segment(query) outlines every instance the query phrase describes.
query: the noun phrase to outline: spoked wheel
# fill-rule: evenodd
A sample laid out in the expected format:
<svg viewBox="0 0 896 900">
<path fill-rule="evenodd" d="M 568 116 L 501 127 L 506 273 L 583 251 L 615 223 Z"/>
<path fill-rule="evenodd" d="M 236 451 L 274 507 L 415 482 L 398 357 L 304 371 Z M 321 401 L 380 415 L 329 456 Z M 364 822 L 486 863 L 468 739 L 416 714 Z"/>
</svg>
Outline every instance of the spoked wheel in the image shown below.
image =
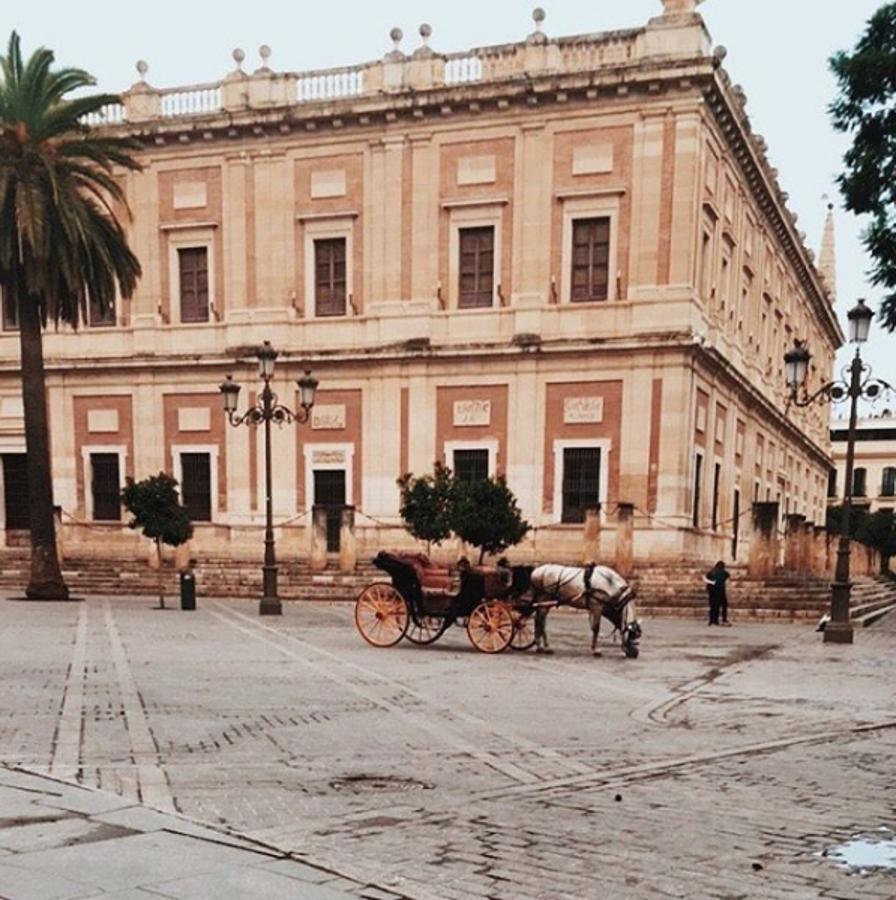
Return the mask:
<svg viewBox="0 0 896 900">
<path fill-rule="evenodd" d="M 512 614 L 514 625 L 513 635 L 511 639 L 510 645 L 513 650 L 522 651 L 530 649 L 536 642 L 534 613 L 517 610 L 512 610 Z"/>
<path fill-rule="evenodd" d="M 470 641 L 477 650 L 487 653 L 500 653 L 509 646 L 514 633 L 514 622 L 510 607 L 505 603 L 498 601 L 485 601 L 475 608 L 467 620 L 467 631 Z"/>
<path fill-rule="evenodd" d="M 370 585 L 363 589 L 356 600 L 355 613 L 356 626 L 365 640 L 374 647 L 383 648 L 397 644 L 406 633 L 410 617 L 405 599 L 391 584 L 378 582 Z"/>
<path fill-rule="evenodd" d="M 420 615 L 416 621 L 411 617 L 407 627 L 406 638 L 414 644 L 425 645 L 433 643 L 441 637 L 448 628 L 449 620 L 441 617 Z"/>
</svg>

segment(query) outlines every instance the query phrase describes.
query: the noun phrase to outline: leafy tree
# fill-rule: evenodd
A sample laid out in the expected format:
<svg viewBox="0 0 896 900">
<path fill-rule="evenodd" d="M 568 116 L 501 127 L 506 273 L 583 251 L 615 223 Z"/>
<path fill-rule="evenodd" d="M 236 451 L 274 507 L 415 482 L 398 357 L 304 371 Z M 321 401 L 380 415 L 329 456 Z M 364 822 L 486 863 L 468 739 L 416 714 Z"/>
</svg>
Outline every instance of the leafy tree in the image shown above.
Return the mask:
<svg viewBox="0 0 896 900">
<path fill-rule="evenodd" d="M 837 178 L 847 209 L 857 214 L 870 216 L 870 224 L 863 235 L 863 242 L 873 261 L 871 282 L 888 290 L 881 307 L 881 320 L 890 331 L 896 330 L 896 3 L 886 3 L 869 20 L 865 31 L 852 52 L 841 51 L 831 58 L 830 66 L 838 82 L 838 95 L 830 108 L 833 124 L 836 130 L 852 135 L 852 145 L 844 157 L 845 172 Z"/>
<path fill-rule="evenodd" d="M 31 552 L 31 569 L 26 594 L 31 599 L 66 599 L 69 593 L 63 579 L 56 549 L 42 334 L 48 322 L 77 326 L 89 303 L 96 309 L 109 309 L 115 301 L 116 287 L 124 298 L 132 295 L 141 269 L 130 248 L 117 214 L 126 208 L 122 189 L 113 171 L 140 168 L 131 154 L 138 146 L 129 139 L 97 135 L 84 124 L 85 117 L 120 99 L 115 95 L 82 93 L 96 83 L 87 72 L 72 68 L 53 69 L 54 54 L 42 47 L 24 61 L 18 34 L 12 32 L 6 55 L 0 58 L 0 284 L 18 318 L 28 474 Z"/>
<path fill-rule="evenodd" d="M 410 534 L 416 538 L 425 541 L 429 553 L 432 543 L 439 544 L 451 535 L 450 512 L 453 487 L 452 471 L 437 461 L 433 473 L 417 477 L 408 472 L 397 480 L 400 490 L 400 513 Z"/>
<path fill-rule="evenodd" d="M 857 534 L 857 539 L 867 546 L 871 547 L 880 553 L 882 564 L 882 569 L 888 568 L 887 561 L 896 554 L 896 524 L 892 510 L 879 510 L 862 518 Z"/>
<path fill-rule="evenodd" d="M 162 572 L 162 544 L 177 547 L 187 542 L 193 534 L 193 528 L 186 509 L 181 505 L 177 489 L 177 480 L 163 472 L 138 482 L 128 477 L 122 493 L 123 503 L 132 516 L 129 527 L 142 529 L 142 534 L 155 542 L 158 564 L 159 580 L 158 584 L 160 608 L 165 608 Z"/>
<path fill-rule="evenodd" d="M 481 564 L 486 554 L 496 554 L 519 543 L 531 529 L 531 525 L 523 519 L 515 496 L 502 476 L 465 482 L 454 480 L 450 518 L 452 531 L 462 540 L 480 549 L 479 563 Z"/>
</svg>

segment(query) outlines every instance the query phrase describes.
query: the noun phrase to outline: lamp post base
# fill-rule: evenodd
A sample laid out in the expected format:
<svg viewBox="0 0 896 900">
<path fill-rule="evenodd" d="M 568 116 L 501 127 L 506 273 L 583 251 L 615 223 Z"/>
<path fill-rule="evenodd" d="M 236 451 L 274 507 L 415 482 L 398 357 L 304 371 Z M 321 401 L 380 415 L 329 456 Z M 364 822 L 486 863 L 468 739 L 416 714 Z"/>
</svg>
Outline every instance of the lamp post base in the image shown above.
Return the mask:
<svg viewBox="0 0 896 900">
<path fill-rule="evenodd" d="M 824 629 L 824 643 L 845 644 L 852 644 L 854 637 L 854 630 L 851 624 L 847 623 L 829 621 Z"/>
<path fill-rule="evenodd" d="M 260 600 L 259 613 L 261 615 L 282 615 L 282 604 L 279 597 L 271 597 L 265 596 Z"/>
</svg>

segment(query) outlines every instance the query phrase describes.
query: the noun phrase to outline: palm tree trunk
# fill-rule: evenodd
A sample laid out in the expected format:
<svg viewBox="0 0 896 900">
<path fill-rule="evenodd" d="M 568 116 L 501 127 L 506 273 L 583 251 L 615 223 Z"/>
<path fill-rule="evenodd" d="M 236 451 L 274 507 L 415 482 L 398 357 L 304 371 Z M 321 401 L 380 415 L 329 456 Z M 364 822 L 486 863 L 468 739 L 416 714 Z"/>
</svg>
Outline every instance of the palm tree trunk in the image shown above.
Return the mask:
<svg viewBox="0 0 896 900">
<path fill-rule="evenodd" d="M 69 592 L 62 575 L 56 544 L 51 460 L 47 411 L 45 375 L 42 345 L 42 329 L 37 303 L 26 297 L 23 302 L 18 302 L 28 487 L 31 552 L 30 580 L 25 592 L 28 599 L 39 600 L 69 600 Z"/>
</svg>

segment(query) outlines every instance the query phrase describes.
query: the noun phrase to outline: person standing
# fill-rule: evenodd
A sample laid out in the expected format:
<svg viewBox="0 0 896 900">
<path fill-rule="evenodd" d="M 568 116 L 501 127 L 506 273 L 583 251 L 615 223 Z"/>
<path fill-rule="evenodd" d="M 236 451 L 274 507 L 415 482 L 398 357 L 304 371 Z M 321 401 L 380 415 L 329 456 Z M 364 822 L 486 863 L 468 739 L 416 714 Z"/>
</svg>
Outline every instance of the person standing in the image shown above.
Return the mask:
<svg viewBox="0 0 896 900">
<path fill-rule="evenodd" d="M 703 578 L 707 588 L 709 604 L 709 625 L 722 625 L 729 628 L 726 583 L 730 576 L 724 562 L 720 560 Z M 720 624 L 720 613 L 722 620 Z"/>
</svg>

